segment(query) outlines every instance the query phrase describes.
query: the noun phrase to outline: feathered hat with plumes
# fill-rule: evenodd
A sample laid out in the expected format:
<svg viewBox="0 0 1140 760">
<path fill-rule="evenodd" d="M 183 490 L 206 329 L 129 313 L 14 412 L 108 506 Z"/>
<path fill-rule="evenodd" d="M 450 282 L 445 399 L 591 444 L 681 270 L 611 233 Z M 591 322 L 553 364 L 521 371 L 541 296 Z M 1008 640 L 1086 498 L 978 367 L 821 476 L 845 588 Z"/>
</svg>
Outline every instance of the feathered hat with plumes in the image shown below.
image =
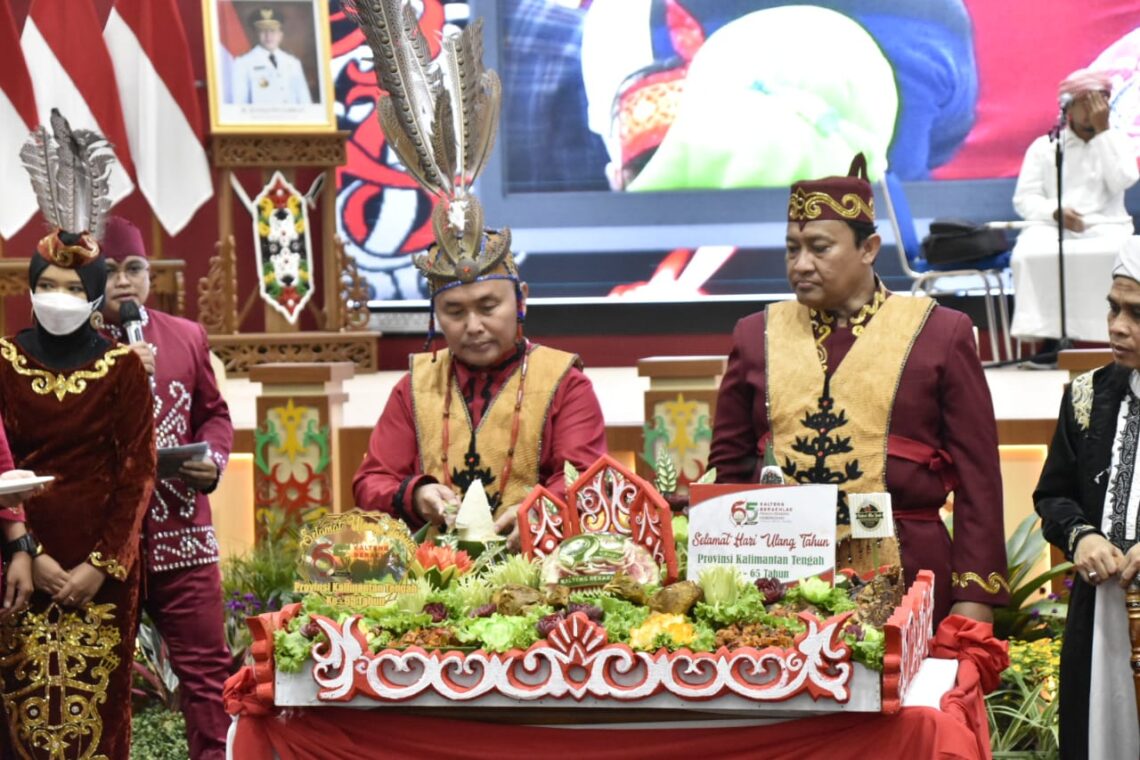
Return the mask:
<svg viewBox="0 0 1140 760">
<path fill-rule="evenodd" d="M 427 253 L 414 257 L 413 263 L 427 278 L 432 296 L 451 287 L 484 279 L 509 279 L 518 282 L 518 270 L 510 251 L 510 229 L 484 230 L 483 209 L 470 188 L 489 157 L 498 126 L 501 91 L 498 75 L 483 66 L 482 20 L 477 19 L 458 34 L 444 36 L 441 53 L 433 60 L 413 9 L 403 0 L 342 0 L 344 10 L 361 28 L 373 53 L 374 69 L 379 87 L 385 91 L 377 103 L 378 118 L 389 145 L 422 188 L 439 198 L 432 219 L 436 243 Z"/>
<path fill-rule="evenodd" d="M 42 125 L 30 133 L 20 152 L 22 162 L 29 175 L 41 211 L 54 230 L 38 242 L 37 251 L 47 262 L 66 268 L 79 268 L 97 258 L 105 219 L 111 204 L 108 184 L 112 163 L 116 160 L 109 142 L 100 134 L 91 130 L 73 129 L 58 110 L 52 109 L 50 128 Z"/>
</svg>

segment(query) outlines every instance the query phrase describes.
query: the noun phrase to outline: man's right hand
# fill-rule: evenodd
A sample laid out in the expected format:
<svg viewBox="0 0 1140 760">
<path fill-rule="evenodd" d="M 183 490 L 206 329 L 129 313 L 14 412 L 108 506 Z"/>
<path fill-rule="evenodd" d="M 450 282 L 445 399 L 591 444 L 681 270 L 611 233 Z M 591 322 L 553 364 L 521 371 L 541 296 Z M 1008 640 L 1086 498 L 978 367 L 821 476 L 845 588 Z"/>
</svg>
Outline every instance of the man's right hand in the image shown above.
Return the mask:
<svg viewBox="0 0 1140 760">
<path fill-rule="evenodd" d="M 1085 224 L 1083 220 L 1083 216 L 1078 212 L 1069 208 L 1063 208 L 1063 224 L 1064 228 L 1074 232 L 1083 232 L 1085 229 Z M 1057 220 L 1057 212 L 1053 211 L 1053 219 Z"/>
<path fill-rule="evenodd" d="M 413 497 L 413 503 L 416 510 L 425 520 L 439 527 L 450 527 L 454 522 L 459 504 L 459 498 L 451 488 L 439 483 L 428 483 L 418 487 L 415 491 Z"/>
<path fill-rule="evenodd" d="M 1074 564 L 1081 575 L 1088 583 L 1095 586 L 1108 580 L 1118 572 L 1118 568 L 1123 565 L 1124 556 L 1122 552 L 1104 537 L 1095 533 L 1089 533 L 1078 540 L 1074 556 Z"/>
<path fill-rule="evenodd" d="M 155 371 L 155 359 L 153 351 L 150 345 L 144 342 L 131 343 L 129 347 L 134 351 L 141 361 L 148 375 L 154 376 Z"/>
</svg>

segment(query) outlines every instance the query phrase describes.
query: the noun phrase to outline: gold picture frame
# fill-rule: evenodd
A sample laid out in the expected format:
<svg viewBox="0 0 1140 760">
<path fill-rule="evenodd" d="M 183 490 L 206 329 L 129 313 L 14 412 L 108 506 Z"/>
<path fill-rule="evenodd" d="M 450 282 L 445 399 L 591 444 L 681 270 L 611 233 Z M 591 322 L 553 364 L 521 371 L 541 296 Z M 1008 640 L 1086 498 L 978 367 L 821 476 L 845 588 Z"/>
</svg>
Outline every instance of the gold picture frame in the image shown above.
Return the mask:
<svg viewBox="0 0 1140 760">
<path fill-rule="evenodd" d="M 327 0 L 202 0 L 210 124 L 212 133 L 301 133 L 330 132 L 336 129 L 334 109 L 335 94 L 330 70 L 331 34 Z"/>
</svg>

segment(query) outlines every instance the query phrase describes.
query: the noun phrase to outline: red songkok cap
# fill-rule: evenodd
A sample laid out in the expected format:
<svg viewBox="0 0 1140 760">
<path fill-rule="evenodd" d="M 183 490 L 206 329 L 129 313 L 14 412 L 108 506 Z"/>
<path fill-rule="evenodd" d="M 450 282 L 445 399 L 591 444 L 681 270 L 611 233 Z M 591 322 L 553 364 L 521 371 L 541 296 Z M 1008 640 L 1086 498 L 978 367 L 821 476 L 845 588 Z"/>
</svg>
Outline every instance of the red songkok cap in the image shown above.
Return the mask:
<svg viewBox="0 0 1140 760">
<path fill-rule="evenodd" d="M 798 222 L 801 228 L 809 221 L 828 220 L 874 223 L 874 202 L 871 186 L 868 180 L 865 155 L 858 153 L 853 160 L 847 176 L 833 176 L 815 180 L 802 180 L 792 185 L 788 208 L 788 222 Z"/>
<path fill-rule="evenodd" d="M 1093 91 L 1111 92 L 1111 72 L 1101 71 L 1095 71 L 1088 69 L 1078 69 L 1058 84 L 1058 99 L 1067 95 L 1074 98 L 1084 92 Z"/>
<path fill-rule="evenodd" d="M 101 244 L 101 251 L 107 260 L 120 262 L 132 256 L 148 258 L 142 235 L 138 228 L 128 220 L 117 216 L 111 216 L 106 221 Z"/>
</svg>

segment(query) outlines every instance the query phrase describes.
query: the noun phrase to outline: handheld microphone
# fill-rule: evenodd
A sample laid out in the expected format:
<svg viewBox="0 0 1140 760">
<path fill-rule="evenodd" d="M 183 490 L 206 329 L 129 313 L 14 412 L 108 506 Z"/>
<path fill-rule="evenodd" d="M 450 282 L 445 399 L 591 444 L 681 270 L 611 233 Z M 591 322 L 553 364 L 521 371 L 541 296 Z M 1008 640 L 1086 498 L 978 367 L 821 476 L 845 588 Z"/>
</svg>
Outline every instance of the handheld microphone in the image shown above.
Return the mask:
<svg viewBox="0 0 1140 760">
<path fill-rule="evenodd" d="M 132 301 L 124 301 L 120 306 L 120 322 L 125 333 L 128 339 L 128 343 L 134 343 L 143 342 L 142 319 L 140 310 L 138 304 Z"/>
<path fill-rule="evenodd" d="M 132 301 L 124 301 L 120 306 L 120 323 L 126 335 L 129 344 L 144 342 L 142 324 L 142 317 L 138 304 Z M 156 393 L 156 382 L 155 377 L 152 373 L 149 378 L 152 394 Z"/>
<path fill-rule="evenodd" d="M 1065 125 L 1067 110 L 1074 98 L 1072 93 L 1065 92 L 1058 97 L 1059 111 L 1057 120 L 1053 128 L 1050 132 L 1050 137 L 1052 141 L 1058 139 Z"/>
</svg>

